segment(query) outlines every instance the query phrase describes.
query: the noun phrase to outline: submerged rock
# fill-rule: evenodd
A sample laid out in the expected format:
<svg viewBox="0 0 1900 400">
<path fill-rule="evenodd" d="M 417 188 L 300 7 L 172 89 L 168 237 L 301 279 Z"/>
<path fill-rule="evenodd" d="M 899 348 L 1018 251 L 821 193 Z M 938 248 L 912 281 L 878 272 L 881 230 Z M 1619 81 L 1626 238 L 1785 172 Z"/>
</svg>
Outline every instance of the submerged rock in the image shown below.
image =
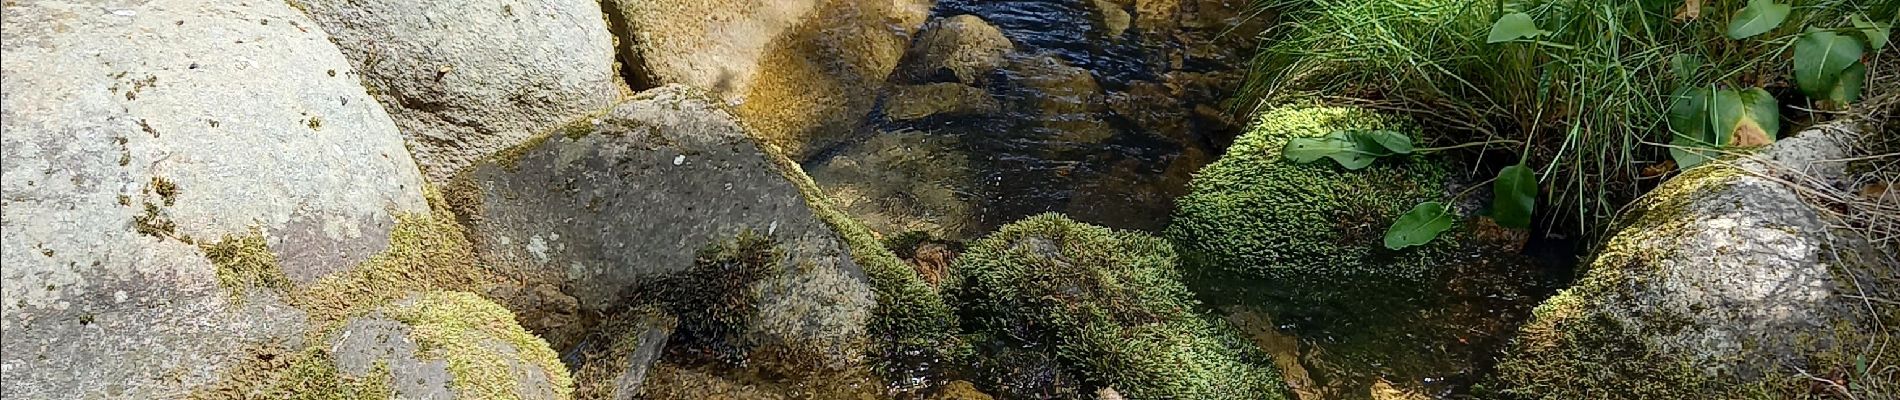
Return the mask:
<svg viewBox="0 0 1900 400">
<path fill-rule="evenodd" d="M 401 214 L 426 212 L 422 180 L 393 122 L 349 73 L 351 64 L 312 21 L 282 2 L 247 3 L 176 0 L 134 3 L 81 3 L 29 0 L 7 3 L 4 13 L 4 108 L 0 108 L 0 158 L 5 196 L 0 202 L 0 298 L 0 378 L 5 398 L 154 398 L 178 395 L 215 380 L 219 370 L 243 360 L 245 346 L 277 341 L 296 341 L 306 326 L 305 314 L 271 290 L 250 290 L 255 286 L 292 289 L 356 270 L 373 255 L 386 249 Z M 265 254 L 274 262 L 270 279 L 253 279 L 246 266 Z"/>
<path fill-rule="evenodd" d="M 933 83 L 916 85 L 903 85 L 892 87 L 884 100 L 884 115 L 892 121 L 908 121 L 941 116 L 974 116 L 994 113 L 999 111 L 1001 106 L 986 90 L 958 83 Z"/>
<path fill-rule="evenodd" d="M 1892 379 L 1892 372 L 1868 371 L 1855 364 L 1900 356 L 1894 349 L 1868 348 L 1888 337 L 1879 326 L 1896 323 L 1892 310 L 1882 312 L 1862 299 L 1893 298 L 1900 287 L 1900 272 L 1892 267 L 1893 254 L 1881 254 L 1858 233 L 1841 228 L 1830 212 L 1807 203 L 1788 177 L 1838 179 L 1854 134 L 1832 127 L 1815 128 L 1774 144 L 1761 154 L 1688 170 L 1638 200 L 1577 284 L 1538 306 L 1534 320 L 1522 328 L 1499 367 L 1495 389 L 1521 398 L 1792 398 L 1810 391 L 1810 375 L 1850 381 Z"/>
<path fill-rule="evenodd" d="M 974 244 L 953 266 L 957 279 L 950 290 L 959 308 L 984 332 L 1023 349 L 1050 355 L 1067 372 L 1095 388 L 1112 388 L 1132 398 L 1281 399 L 1285 389 L 1267 358 L 1246 344 L 1226 322 L 1199 313 L 1176 265 L 1175 254 L 1164 240 L 1143 234 L 1090 226 L 1051 213 L 1013 223 Z M 1005 388 L 1017 386 L 1007 382 L 1030 377 L 1020 373 L 998 370 L 986 378 Z M 1033 393 L 1002 393 L 1011 396 L 1027 396 Z"/>
<path fill-rule="evenodd" d="M 438 2 L 394 0 L 294 0 L 349 57 L 357 72 L 331 70 L 346 75 L 335 79 L 361 80 L 391 113 L 411 144 L 417 160 L 432 183 L 446 183 L 460 168 L 570 120 L 611 105 L 625 89 L 614 67 L 612 41 L 598 3 L 591 0 Z"/>
<path fill-rule="evenodd" d="M 811 174 L 835 200 L 841 209 L 855 216 L 871 229 L 887 237 L 894 237 L 909 232 L 924 232 L 939 238 L 961 240 L 980 234 L 976 219 L 977 201 L 972 195 L 959 191 L 974 185 L 967 157 L 956 145 L 955 138 L 912 131 L 881 133 L 813 168 Z"/>
<path fill-rule="evenodd" d="M 937 82 L 958 82 L 974 85 L 985 83 L 989 72 L 1003 66 L 1009 53 L 1014 52 L 1014 46 L 1002 31 L 974 15 L 958 15 L 950 17 L 937 19 L 925 25 L 906 53 L 903 66 L 897 73 L 898 80 L 918 83 Z"/>
<path fill-rule="evenodd" d="M 926 0 L 865 1 L 835 0 L 764 1 L 760 0 L 695 1 L 663 0 L 612 0 L 609 9 L 621 47 L 621 60 L 657 84 L 677 83 L 701 88 L 736 106 L 735 112 L 755 128 L 762 141 L 785 151 L 794 159 L 804 159 L 849 138 L 875 104 L 875 90 L 891 74 L 930 2 Z"/>
</svg>

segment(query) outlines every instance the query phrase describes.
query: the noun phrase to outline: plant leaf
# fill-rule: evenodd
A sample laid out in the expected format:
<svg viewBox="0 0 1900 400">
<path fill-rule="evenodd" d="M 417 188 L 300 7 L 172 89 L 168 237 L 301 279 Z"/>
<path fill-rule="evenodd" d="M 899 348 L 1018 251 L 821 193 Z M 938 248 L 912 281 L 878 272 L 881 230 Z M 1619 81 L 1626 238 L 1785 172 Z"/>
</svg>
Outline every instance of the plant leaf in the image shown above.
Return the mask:
<svg viewBox="0 0 1900 400">
<path fill-rule="evenodd" d="M 1400 132 L 1389 130 L 1372 130 L 1368 131 L 1356 131 L 1352 133 L 1364 139 L 1359 142 L 1370 142 L 1392 154 L 1410 154 L 1414 148 L 1410 137 Z"/>
<path fill-rule="evenodd" d="M 1871 50 L 1878 51 L 1882 49 L 1887 43 L 1890 37 L 1891 28 L 1888 24 L 1874 22 L 1868 19 L 1865 14 L 1857 14 L 1853 17 L 1852 22 L 1867 42 Z"/>
<path fill-rule="evenodd" d="M 1487 43 L 1498 43 L 1539 36 L 1547 32 L 1537 28 L 1536 24 L 1528 14 L 1518 12 L 1504 15 L 1494 22 L 1487 38 Z"/>
<path fill-rule="evenodd" d="M 1858 101 L 1864 85 L 1867 72 L 1864 63 L 1856 62 L 1841 73 L 1824 99 L 1841 103 L 1852 103 Z"/>
<path fill-rule="evenodd" d="M 1538 184 L 1535 175 L 1531 169 L 1522 164 L 1507 167 L 1500 171 L 1492 189 L 1493 193 L 1492 218 L 1501 226 L 1512 228 L 1529 228 L 1531 215 L 1535 205 Z"/>
<path fill-rule="evenodd" d="M 1709 99 L 1708 109 L 1709 125 L 1712 129 L 1702 139 L 1717 147 L 1728 146 L 1734 139 L 1733 135 L 1741 121 L 1746 109 L 1739 93 L 1734 90 L 1718 90 L 1713 92 Z"/>
<path fill-rule="evenodd" d="M 1840 74 L 1863 55 L 1864 50 L 1859 40 L 1824 30 L 1811 29 L 1795 42 L 1794 57 L 1796 85 L 1805 93 L 1814 98 L 1825 98 Z"/>
<path fill-rule="evenodd" d="M 1678 89 L 1672 94 L 1668 117 L 1669 127 L 1675 135 L 1680 135 L 1695 138 L 1701 138 L 1705 136 L 1708 129 L 1707 107 L 1706 107 L 1708 91 L 1698 88 L 1684 87 Z"/>
<path fill-rule="evenodd" d="M 1777 100 L 1762 88 L 1756 87 L 1739 92 L 1739 99 L 1743 106 L 1740 118 L 1729 137 L 1733 140 L 1728 145 L 1743 147 L 1751 147 L 1767 145 L 1775 141 L 1780 130 L 1780 114 Z"/>
<path fill-rule="evenodd" d="M 1669 150 L 1671 156 L 1680 169 L 1685 170 L 1705 162 L 1714 156 L 1707 148 L 1707 144 L 1681 136 L 1677 136 L 1672 141 Z"/>
<path fill-rule="evenodd" d="M 1425 202 L 1417 205 L 1410 211 L 1400 216 L 1389 228 L 1384 237 L 1384 244 L 1387 248 L 1396 250 L 1428 243 L 1453 225 L 1453 219 L 1448 213 L 1444 205 L 1438 202 Z"/>
<path fill-rule="evenodd" d="M 1697 72 L 1702 66 L 1704 62 L 1700 55 L 1686 54 L 1677 54 L 1671 57 L 1670 62 L 1672 71 L 1677 78 L 1682 83 L 1686 83 L 1693 80 Z"/>
<path fill-rule="evenodd" d="M 1348 151 L 1355 146 L 1351 143 L 1342 142 L 1329 137 L 1314 138 L 1303 137 L 1290 139 L 1283 149 L 1283 157 L 1296 163 L 1310 163 L 1338 152 Z"/>
<path fill-rule="evenodd" d="M 1782 23 L 1791 11 L 1791 5 L 1775 3 L 1771 0 L 1750 0 L 1747 6 L 1738 11 L 1729 24 L 1727 34 L 1730 39 L 1743 39 L 1771 31 Z"/>
</svg>

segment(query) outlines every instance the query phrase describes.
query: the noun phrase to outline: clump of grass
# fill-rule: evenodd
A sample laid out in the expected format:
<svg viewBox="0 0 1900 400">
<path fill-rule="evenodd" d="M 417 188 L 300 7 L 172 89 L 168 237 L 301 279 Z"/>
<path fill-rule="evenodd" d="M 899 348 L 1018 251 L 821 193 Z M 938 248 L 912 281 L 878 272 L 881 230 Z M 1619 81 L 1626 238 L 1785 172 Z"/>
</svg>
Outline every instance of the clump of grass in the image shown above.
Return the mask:
<svg viewBox="0 0 1900 400">
<path fill-rule="evenodd" d="M 1256 6 L 1280 12 L 1284 22 L 1268 32 L 1267 46 L 1257 53 L 1245 94 L 1272 105 L 1293 98 L 1322 97 L 1331 101 L 1407 111 L 1441 127 L 1431 140 L 1447 143 L 1512 140 L 1527 144 L 1520 152 L 1537 170 L 1550 194 L 1555 218 L 1584 224 L 1606 220 L 1625 202 L 1640 193 L 1644 170 L 1666 159 L 1665 149 L 1652 144 L 1667 142 L 1666 114 L 1670 91 L 1684 85 L 1762 86 L 1777 94 L 1791 94 L 1788 54 L 1803 26 L 1838 26 L 1850 14 L 1892 15 L 1894 2 L 1863 3 L 1859 0 L 1794 0 L 1794 13 L 1774 31 L 1743 41 L 1724 37 L 1729 18 L 1746 3 L 1740 0 L 1551 0 L 1517 1 L 1438 0 L 1258 0 Z M 1546 34 L 1533 43 L 1485 43 L 1492 21 L 1511 11 L 1527 13 Z M 1677 78 L 1670 61 L 1680 55 L 1693 55 L 1705 61 L 1687 81 Z M 1690 2 L 1701 5 L 1694 17 L 1681 12 Z"/>
</svg>

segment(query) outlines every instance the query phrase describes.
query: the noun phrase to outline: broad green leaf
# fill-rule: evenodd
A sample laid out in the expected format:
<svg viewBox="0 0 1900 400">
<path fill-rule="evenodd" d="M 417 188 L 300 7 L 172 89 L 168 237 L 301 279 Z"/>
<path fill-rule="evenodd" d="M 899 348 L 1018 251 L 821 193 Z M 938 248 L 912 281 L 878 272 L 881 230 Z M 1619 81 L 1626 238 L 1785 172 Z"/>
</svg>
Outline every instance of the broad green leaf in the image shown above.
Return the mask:
<svg viewBox="0 0 1900 400">
<path fill-rule="evenodd" d="M 1775 3 L 1771 0 L 1750 0 L 1747 6 L 1738 11 L 1729 24 L 1727 34 L 1730 39 L 1743 39 L 1771 31 L 1782 23 L 1791 11 L 1791 5 Z"/>
<path fill-rule="evenodd" d="M 1539 29 L 1528 14 L 1519 12 L 1504 15 L 1494 22 L 1487 39 L 1487 43 L 1498 43 L 1539 36 L 1547 32 Z"/>
<path fill-rule="evenodd" d="M 1693 80 L 1697 72 L 1702 66 L 1704 62 L 1702 58 L 1698 55 L 1692 54 L 1678 54 L 1671 57 L 1670 62 L 1673 73 L 1680 82 L 1685 83 Z"/>
<path fill-rule="evenodd" d="M 1701 88 L 1684 87 L 1678 89 L 1672 94 L 1668 117 L 1669 128 L 1676 134 L 1696 138 L 1703 138 L 1708 130 L 1708 122 L 1706 104 L 1709 91 Z"/>
<path fill-rule="evenodd" d="M 1867 42 L 1871 50 L 1877 51 L 1882 49 L 1887 43 L 1890 37 L 1891 28 L 1888 24 L 1875 22 L 1868 19 L 1865 14 L 1857 14 L 1853 17 L 1852 22 L 1855 27 L 1861 34 Z"/>
<path fill-rule="evenodd" d="M 1384 244 L 1387 248 L 1395 250 L 1428 243 L 1453 225 L 1453 219 L 1444 205 L 1438 202 L 1425 202 L 1417 205 L 1410 211 L 1400 216 L 1389 228 L 1384 237 Z"/>
<path fill-rule="evenodd" d="M 1714 152 L 1707 149 L 1711 146 L 1701 142 L 1677 135 L 1672 141 L 1669 151 L 1672 158 L 1676 163 L 1679 169 L 1687 169 L 1703 163 L 1715 156 Z"/>
<path fill-rule="evenodd" d="M 1341 141 L 1331 137 L 1313 138 L 1291 138 L 1283 149 L 1283 156 L 1296 163 L 1310 163 L 1336 153 L 1350 151 L 1356 146 L 1352 143 Z"/>
<path fill-rule="evenodd" d="M 1309 163 L 1322 158 L 1331 158 L 1345 168 L 1353 170 L 1362 169 L 1372 164 L 1382 154 L 1365 151 L 1366 146 L 1378 147 L 1377 145 L 1364 143 L 1354 140 L 1353 136 L 1340 130 L 1319 138 L 1291 138 L 1283 149 L 1283 157 L 1297 163 Z"/>
<path fill-rule="evenodd" d="M 1734 90 L 1716 90 L 1709 99 L 1708 114 L 1711 129 L 1708 135 L 1700 139 L 1706 140 L 1715 146 L 1728 146 L 1733 140 L 1733 134 L 1740 123 L 1746 108 L 1739 93 Z"/>
<path fill-rule="evenodd" d="M 1731 146 L 1750 147 L 1768 145 L 1777 139 L 1780 128 L 1778 101 L 1762 88 L 1756 87 L 1739 92 L 1739 99 L 1743 106 L 1740 118 L 1729 136 Z"/>
<path fill-rule="evenodd" d="M 1863 55 L 1864 50 L 1859 40 L 1824 30 L 1811 30 L 1796 41 L 1794 52 L 1795 76 L 1797 86 L 1805 93 L 1814 98 L 1825 98 L 1840 74 Z"/>
<path fill-rule="evenodd" d="M 1364 138 L 1361 142 L 1371 142 L 1387 152 L 1393 154 L 1410 154 L 1414 148 L 1410 137 L 1400 132 L 1389 130 L 1372 130 L 1370 131 L 1354 131 L 1355 135 Z"/>
<path fill-rule="evenodd" d="M 1500 171 L 1492 189 L 1493 193 L 1492 218 L 1501 226 L 1513 228 L 1528 228 L 1535 204 L 1538 183 L 1532 170 L 1524 165 L 1520 164 L 1507 167 Z"/>
<path fill-rule="evenodd" d="M 1857 62 L 1842 72 L 1824 99 L 1841 103 L 1852 103 L 1858 101 L 1864 85 L 1867 72 L 1864 64 Z"/>
</svg>

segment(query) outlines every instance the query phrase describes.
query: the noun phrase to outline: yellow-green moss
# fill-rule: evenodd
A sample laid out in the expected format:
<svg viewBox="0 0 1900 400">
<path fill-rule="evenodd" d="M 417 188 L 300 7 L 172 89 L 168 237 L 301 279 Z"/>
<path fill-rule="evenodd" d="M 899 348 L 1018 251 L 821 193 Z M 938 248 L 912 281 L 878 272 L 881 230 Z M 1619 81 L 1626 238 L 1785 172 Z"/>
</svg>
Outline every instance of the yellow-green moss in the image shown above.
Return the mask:
<svg viewBox="0 0 1900 400">
<path fill-rule="evenodd" d="M 362 378 L 355 378 L 344 375 L 336 367 L 324 346 L 313 346 L 294 352 L 277 345 L 261 345 L 247 350 L 245 359 L 235 367 L 223 372 L 218 381 L 194 391 L 188 398 L 198 400 L 277 399 L 322 400 L 387 399 L 393 396 L 387 363 L 378 363 L 368 375 Z"/>
<path fill-rule="evenodd" d="M 200 248 L 215 267 L 215 274 L 220 286 L 226 290 L 234 301 L 241 301 L 250 289 L 255 288 L 285 293 L 293 288 L 293 284 L 279 267 L 276 255 L 270 251 L 263 234 L 254 226 L 248 234 L 235 236 L 227 235 L 215 243 L 199 244 Z"/>
<path fill-rule="evenodd" d="M 412 303 L 398 305 L 387 312 L 389 316 L 410 326 L 421 356 L 446 360 L 452 377 L 452 387 L 460 397 L 480 399 L 519 399 L 517 388 L 520 384 L 511 372 L 511 363 L 506 354 L 484 346 L 487 341 L 497 339 L 512 347 L 515 356 L 542 369 L 549 379 L 558 398 L 570 398 L 573 391 L 573 382 L 567 370 L 547 343 L 516 324 L 513 314 L 498 304 L 466 292 L 435 291 L 423 294 Z"/>
</svg>

